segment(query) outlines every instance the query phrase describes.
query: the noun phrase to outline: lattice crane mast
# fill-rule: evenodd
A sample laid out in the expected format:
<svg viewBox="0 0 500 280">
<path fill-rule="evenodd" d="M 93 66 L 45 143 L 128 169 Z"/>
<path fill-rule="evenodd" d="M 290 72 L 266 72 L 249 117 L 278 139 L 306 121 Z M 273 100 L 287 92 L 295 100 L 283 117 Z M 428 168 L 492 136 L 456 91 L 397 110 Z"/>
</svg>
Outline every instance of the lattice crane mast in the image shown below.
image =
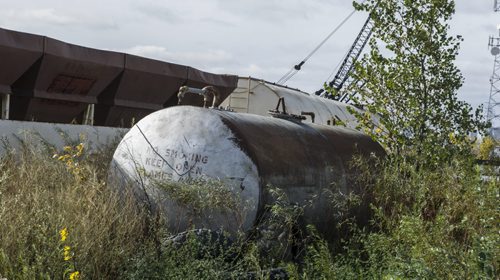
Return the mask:
<svg viewBox="0 0 500 280">
<path fill-rule="evenodd" d="M 348 96 L 347 92 L 340 96 L 340 91 L 343 87 L 349 78 L 351 72 L 354 67 L 355 62 L 357 61 L 369 39 L 372 33 L 373 27 L 373 23 L 370 16 L 369 16 L 363 26 L 355 40 L 353 44 L 347 53 L 338 71 L 332 81 L 327 84 L 335 90 L 335 94 L 329 93 L 324 95 L 324 97 L 337 100 L 342 102 L 347 101 Z M 316 95 L 321 95 L 325 90 L 321 89 L 316 91 Z"/>
</svg>

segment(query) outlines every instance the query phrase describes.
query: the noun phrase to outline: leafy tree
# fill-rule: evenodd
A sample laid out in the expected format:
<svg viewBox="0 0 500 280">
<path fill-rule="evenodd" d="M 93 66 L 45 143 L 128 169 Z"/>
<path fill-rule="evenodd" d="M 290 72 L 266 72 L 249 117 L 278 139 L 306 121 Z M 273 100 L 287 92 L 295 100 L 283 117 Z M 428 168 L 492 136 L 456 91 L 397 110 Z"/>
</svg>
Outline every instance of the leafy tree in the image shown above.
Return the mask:
<svg viewBox="0 0 500 280">
<path fill-rule="evenodd" d="M 488 137 L 483 138 L 481 143 L 479 145 L 477 154 L 478 158 L 484 160 L 488 160 L 492 159 L 495 146 L 498 145 L 492 137 L 488 136 Z"/>
<path fill-rule="evenodd" d="M 371 49 L 356 65 L 351 77 L 358 82 L 352 84 L 347 90 L 358 93 L 351 99 L 355 105 L 364 107 L 366 113 L 353 111 L 363 129 L 375 139 L 385 146 L 391 155 L 415 156 L 428 163 L 432 162 L 436 163 L 449 160 L 453 155 L 470 151 L 469 134 L 485 129 L 486 125 L 482 119 L 482 108 L 478 108 L 474 114 L 472 107 L 468 103 L 458 100 L 457 93 L 463 82 L 463 77 L 454 63 L 463 37 L 448 35 L 449 27 L 448 23 L 455 11 L 454 0 L 367 0 L 362 3 L 353 2 L 356 9 L 370 12 L 374 24 L 373 35 L 369 42 Z"/>
</svg>

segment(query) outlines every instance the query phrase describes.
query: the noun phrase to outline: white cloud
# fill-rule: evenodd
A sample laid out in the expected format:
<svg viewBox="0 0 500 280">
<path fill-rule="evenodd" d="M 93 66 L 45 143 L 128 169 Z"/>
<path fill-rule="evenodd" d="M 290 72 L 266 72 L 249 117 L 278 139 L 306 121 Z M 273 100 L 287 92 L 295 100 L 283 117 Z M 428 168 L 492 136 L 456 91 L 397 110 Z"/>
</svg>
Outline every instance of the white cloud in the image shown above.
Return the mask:
<svg viewBox="0 0 500 280">
<path fill-rule="evenodd" d="M 41 22 L 45 22 L 53 24 L 70 24 L 75 22 L 75 19 L 70 17 L 59 14 L 57 14 L 55 10 L 51 8 L 46 9 L 27 10 L 20 13 L 21 19 L 27 20 L 31 20 Z"/>
<path fill-rule="evenodd" d="M 57 13 L 55 9 L 51 8 L 44 8 L 40 9 L 16 10 L 8 10 L 0 11 L 0 16 L 4 21 L 9 22 L 15 21 L 43 23 L 59 25 L 71 24 L 76 22 L 76 20 L 68 16 L 62 15 Z"/>
<path fill-rule="evenodd" d="M 136 55 L 138 56 L 142 56 L 161 60 L 163 59 L 167 59 L 172 58 L 173 54 L 167 51 L 166 48 L 160 46 L 146 45 L 138 45 L 140 46 L 136 46 L 126 49 L 124 49 L 123 52 Z"/>
<path fill-rule="evenodd" d="M 232 59 L 232 55 L 222 50 L 207 50 L 209 51 L 199 52 L 181 52 L 177 53 L 177 57 L 184 59 L 188 61 L 198 61 L 208 63 L 219 63 L 228 61 Z"/>
<path fill-rule="evenodd" d="M 0 10 L 0 24 L 7 26 L 12 26 L 16 28 L 20 27 L 22 28 L 28 26 L 38 26 L 39 28 L 45 26 L 55 26 L 63 28 L 67 28 L 71 26 L 77 26 L 87 28 L 96 28 L 102 30 L 111 29 L 115 29 L 118 27 L 116 22 L 112 19 L 99 17 L 92 14 L 79 13 L 75 15 L 73 12 L 65 12 L 51 8 L 38 8 L 36 9 L 10 9 Z"/>
<path fill-rule="evenodd" d="M 263 72 L 263 69 L 257 65 L 255 64 L 250 64 L 249 66 L 242 70 L 252 75 L 259 74 Z"/>
<path fill-rule="evenodd" d="M 332 3 L 335 1 L 311 0 L 306 1 L 300 0 L 290 0 L 286 1 L 278 0 L 254 1 L 215 0 L 220 8 L 221 9 L 226 11 L 230 14 L 235 14 L 246 19 L 274 22 L 278 20 L 282 22 L 285 21 L 298 21 L 309 20 L 314 17 L 320 16 L 325 13 L 331 12 L 331 7 L 353 9 L 350 1 L 336 1 L 339 3 Z"/>
<path fill-rule="evenodd" d="M 152 45 L 140 45 L 125 49 L 120 51 L 127 53 L 150 58 L 189 65 L 197 64 L 194 66 L 205 66 L 204 68 L 209 67 L 205 65 L 222 63 L 230 61 L 232 59 L 232 55 L 222 50 L 209 50 L 197 52 L 190 51 L 184 52 L 174 52 L 168 51 L 165 47 Z"/>
</svg>

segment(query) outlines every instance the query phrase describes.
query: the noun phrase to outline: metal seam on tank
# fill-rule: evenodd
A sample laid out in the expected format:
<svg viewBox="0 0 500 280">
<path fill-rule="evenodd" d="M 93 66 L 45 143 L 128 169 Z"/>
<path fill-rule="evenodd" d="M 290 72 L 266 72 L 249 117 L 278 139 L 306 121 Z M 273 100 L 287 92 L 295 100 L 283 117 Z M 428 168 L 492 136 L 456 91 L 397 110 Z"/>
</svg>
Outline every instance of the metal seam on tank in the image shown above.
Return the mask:
<svg viewBox="0 0 500 280">
<path fill-rule="evenodd" d="M 252 218 L 251 227 L 255 226 L 261 215 L 261 205 L 263 193 L 262 186 L 261 178 L 260 174 L 261 174 L 260 168 L 257 161 L 255 160 L 256 158 L 248 148 L 248 144 L 246 143 L 245 138 L 241 136 L 240 131 L 237 126 L 232 123 L 229 115 L 224 112 L 216 110 L 207 111 L 213 114 L 219 119 L 223 126 L 227 128 L 234 138 L 238 140 L 238 142 L 229 139 L 234 146 L 247 157 L 248 161 L 254 166 L 256 172 L 255 176 L 258 178 L 257 185 L 258 196 L 257 197 L 257 204 L 255 208 L 255 214 Z"/>
<path fill-rule="evenodd" d="M 259 163 L 257 159 L 258 159 L 249 148 L 245 148 L 249 146 L 246 142 L 244 137 L 242 137 L 238 128 L 235 124 L 232 123 L 228 115 L 227 115 L 222 112 L 216 111 L 219 117 L 223 124 L 227 126 L 228 128 L 240 142 L 244 144 L 244 146 L 238 145 L 238 147 L 250 160 L 255 166 L 257 170 L 257 176 L 259 179 L 259 195 L 258 199 L 256 215 L 254 221 L 254 226 L 258 221 L 260 216 L 262 215 L 264 206 L 262 204 L 264 200 L 264 191 L 262 177 L 261 178 L 262 171 Z"/>
<path fill-rule="evenodd" d="M 237 143 L 242 143 L 246 144 L 246 142 L 240 133 L 238 127 L 230 121 L 229 116 L 225 115 L 226 114 L 221 114 L 218 112 L 219 117 L 223 124 L 229 128 L 229 129 L 234 135 L 238 142 L 232 141 L 239 149 L 251 159 L 251 161 L 255 163 L 256 158 L 246 146 L 249 146 L 247 145 L 240 145 Z"/>
</svg>

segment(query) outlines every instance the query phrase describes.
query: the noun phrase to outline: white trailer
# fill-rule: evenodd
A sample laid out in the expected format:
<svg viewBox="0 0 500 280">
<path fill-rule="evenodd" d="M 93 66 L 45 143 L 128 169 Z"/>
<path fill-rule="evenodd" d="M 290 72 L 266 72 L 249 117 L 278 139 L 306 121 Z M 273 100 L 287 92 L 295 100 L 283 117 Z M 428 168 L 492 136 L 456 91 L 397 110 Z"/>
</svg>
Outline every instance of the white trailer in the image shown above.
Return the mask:
<svg viewBox="0 0 500 280">
<path fill-rule="evenodd" d="M 355 117 L 348 111 L 347 107 L 353 107 L 348 104 L 317 96 L 298 90 L 271 83 L 250 77 L 240 77 L 238 81 L 238 86 L 223 102 L 220 106 L 229 108 L 237 112 L 255 114 L 264 116 L 268 115 L 268 111 L 276 109 L 277 104 L 280 98 L 284 98 L 286 105 L 287 112 L 291 114 L 309 116 L 304 122 L 313 122 L 310 112 L 314 114 L 314 123 L 326 125 L 338 125 L 342 123 L 351 128 L 355 128 L 357 123 Z"/>
</svg>

